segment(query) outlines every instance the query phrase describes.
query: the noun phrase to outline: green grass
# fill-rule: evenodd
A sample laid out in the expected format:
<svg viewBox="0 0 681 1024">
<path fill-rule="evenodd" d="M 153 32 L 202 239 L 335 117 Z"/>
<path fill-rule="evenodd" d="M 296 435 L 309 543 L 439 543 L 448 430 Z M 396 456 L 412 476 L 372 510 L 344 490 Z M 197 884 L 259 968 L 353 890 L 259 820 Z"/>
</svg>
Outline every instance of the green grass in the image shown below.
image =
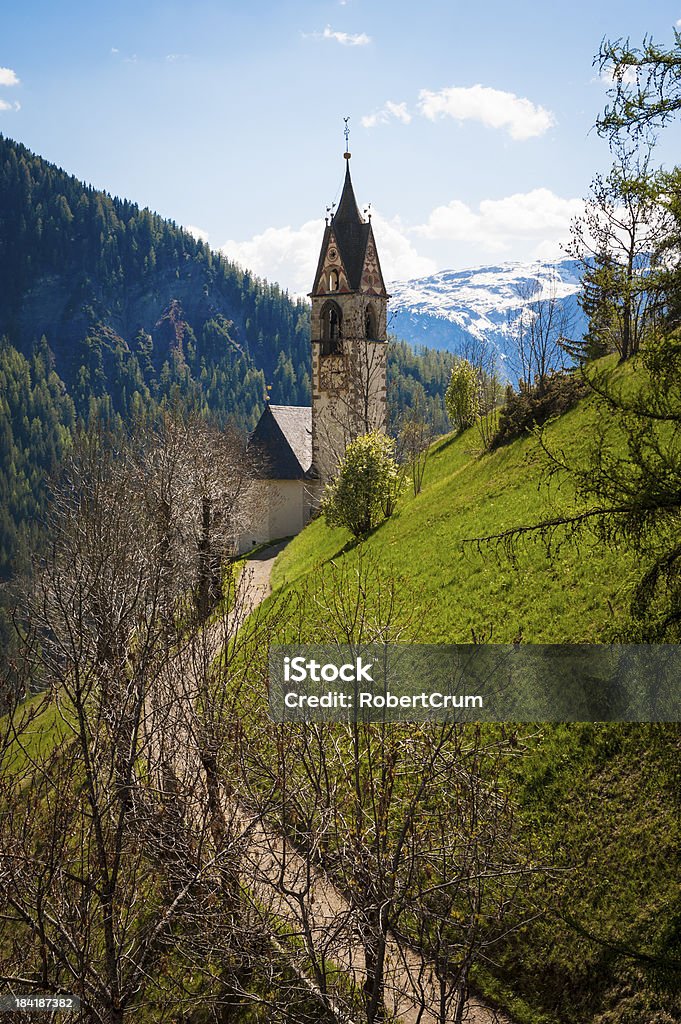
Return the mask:
<svg viewBox="0 0 681 1024">
<path fill-rule="evenodd" d="M 41 693 L 24 701 L 14 714 L 15 725 L 20 739 L 11 743 L 5 751 L 4 756 L 0 762 L 0 772 L 19 775 L 25 772 L 30 775 L 31 766 L 34 762 L 40 764 L 53 749 L 68 740 L 71 734 L 63 713 L 50 695 Z M 4 728 L 8 719 L 3 717 L 0 728 Z"/>
<path fill-rule="evenodd" d="M 576 724 L 522 728 L 518 741 L 526 756 L 510 760 L 505 781 L 517 798 L 519 838 L 533 849 L 536 862 L 550 868 L 536 879 L 519 910 L 536 918 L 494 951 L 492 962 L 478 967 L 473 978 L 480 992 L 511 1012 L 518 1024 L 671 1024 L 681 1018 L 678 978 L 661 975 L 658 961 L 681 959 L 681 893 L 678 851 L 681 845 L 679 729 L 675 726 Z M 433 642 L 470 642 L 473 633 L 493 641 L 569 642 L 606 640 L 626 625 L 628 593 L 641 567 L 631 550 L 606 550 L 584 537 L 578 546 L 566 544 L 549 557 L 541 543 L 528 543 L 518 553 L 517 565 L 465 541 L 571 508 L 574 498 L 567 482 L 558 490 L 545 487 L 536 439 L 524 438 L 490 455 L 480 455 L 474 429 L 459 437 L 445 437 L 433 446 L 421 495 L 405 492 L 397 512 L 362 544 L 384 575 L 396 575 L 415 639 Z M 314 591 L 340 566 L 357 568 L 360 550 L 344 530 L 331 530 L 319 519 L 291 542 L 276 561 L 273 578 L 274 593 Z M 547 444 L 578 459 L 593 434 L 595 407 L 586 400 L 546 430 Z M 29 754 L 60 741 L 64 727 L 53 704 L 33 723 Z M 255 684 L 242 699 L 255 705 L 244 709 L 247 726 L 261 732 L 266 697 Z M 321 611 L 311 601 L 304 606 L 302 624 L 309 640 L 317 640 Z"/>
<path fill-rule="evenodd" d="M 474 633 L 492 642 L 509 642 L 520 636 L 528 642 L 594 642 L 607 639 L 625 619 L 629 593 L 636 573 L 637 559 L 631 550 L 605 550 L 590 537 L 582 537 L 578 546 L 566 543 L 550 558 L 540 541 L 525 542 L 514 565 L 505 557 L 497 558 L 493 546 L 477 547 L 467 541 L 574 508 L 573 494 L 568 480 L 559 487 L 544 483 L 544 463 L 535 438 L 523 438 L 489 455 L 478 454 L 479 437 L 473 428 L 459 437 L 447 436 L 434 445 L 428 462 L 423 489 L 416 498 L 406 488 L 395 514 L 376 529 L 362 544 L 386 572 L 400 577 L 409 594 L 414 618 L 421 623 L 417 637 L 423 642 L 470 642 Z M 294 539 L 276 560 L 272 580 L 274 590 L 299 586 L 306 580 L 316 580 L 332 560 L 357 561 L 357 546 L 345 529 L 330 529 L 319 518 Z M 592 403 L 585 401 L 546 429 L 546 442 L 555 450 L 567 449 L 577 459 L 593 429 L 595 411 Z"/>
</svg>

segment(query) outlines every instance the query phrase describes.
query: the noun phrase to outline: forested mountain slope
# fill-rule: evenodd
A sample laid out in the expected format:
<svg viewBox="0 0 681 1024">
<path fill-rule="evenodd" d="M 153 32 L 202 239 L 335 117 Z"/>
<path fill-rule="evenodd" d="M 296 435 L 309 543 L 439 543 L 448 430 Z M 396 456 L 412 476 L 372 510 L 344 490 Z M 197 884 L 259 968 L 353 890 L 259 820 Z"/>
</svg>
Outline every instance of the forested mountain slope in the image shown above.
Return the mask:
<svg viewBox="0 0 681 1024">
<path fill-rule="evenodd" d="M 87 414 L 89 397 L 110 398 L 113 409 L 126 414 L 136 393 L 163 394 L 173 384 L 187 387 L 189 376 L 200 385 L 211 408 L 228 407 L 230 416 L 252 422 L 267 380 L 275 401 L 295 403 L 307 400 L 308 319 L 305 303 L 292 301 L 276 286 L 265 285 L 217 255 L 187 231 L 149 211 L 85 185 L 9 139 L 0 138 L 0 332 L 27 356 L 44 334 L 59 374 L 74 397 L 78 414 Z"/>
</svg>

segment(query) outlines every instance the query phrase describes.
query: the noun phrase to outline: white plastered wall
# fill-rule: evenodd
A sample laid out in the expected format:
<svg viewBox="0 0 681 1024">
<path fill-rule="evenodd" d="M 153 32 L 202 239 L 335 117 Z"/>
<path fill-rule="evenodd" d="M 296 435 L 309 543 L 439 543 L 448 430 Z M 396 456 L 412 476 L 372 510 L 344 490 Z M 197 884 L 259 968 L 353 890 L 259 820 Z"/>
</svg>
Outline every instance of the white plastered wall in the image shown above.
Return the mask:
<svg viewBox="0 0 681 1024">
<path fill-rule="evenodd" d="M 308 488 L 303 480 L 264 480 L 257 483 L 259 492 L 257 504 L 258 510 L 249 529 L 245 530 L 239 538 L 239 552 L 243 553 L 260 544 L 286 537 L 295 535 L 300 532 L 309 520 L 311 503 Z"/>
</svg>

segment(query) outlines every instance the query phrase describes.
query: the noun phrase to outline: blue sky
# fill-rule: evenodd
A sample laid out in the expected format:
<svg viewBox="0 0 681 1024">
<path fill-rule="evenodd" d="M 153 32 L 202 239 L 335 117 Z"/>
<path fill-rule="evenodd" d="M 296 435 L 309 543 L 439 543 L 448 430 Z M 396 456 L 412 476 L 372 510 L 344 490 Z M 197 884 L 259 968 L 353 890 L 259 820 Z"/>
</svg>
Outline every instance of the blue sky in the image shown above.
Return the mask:
<svg viewBox="0 0 681 1024">
<path fill-rule="evenodd" d="M 681 1 L 657 0 L 652 11 L 632 0 L 571 3 L 376 0 L 120 1 L 114 4 L 28 2 L 4 5 L 0 18 L 0 131 L 97 187 L 131 199 L 206 234 L 212 245 L 295 292 L 308 291 L 318 251 L 325 207 L 338 197 L 344 171 L 343 116 L 350 116 L 353 179 L 360 206 L 370 202 L 386 278 L 401 279 L 443 269 L 554 255 L 594 173 L 609 166 L 608 146 L 590 129 L 605 100 L 606 84 L 598 80 L 591 61 L 601 39 L 650 34 L 664 44 L 672 43 L 672 28 L 681 18 Z M 658 149 L 658 161 L 671 165 L 679 151 L 680 129 L 666 128 Z"/>
</svg>

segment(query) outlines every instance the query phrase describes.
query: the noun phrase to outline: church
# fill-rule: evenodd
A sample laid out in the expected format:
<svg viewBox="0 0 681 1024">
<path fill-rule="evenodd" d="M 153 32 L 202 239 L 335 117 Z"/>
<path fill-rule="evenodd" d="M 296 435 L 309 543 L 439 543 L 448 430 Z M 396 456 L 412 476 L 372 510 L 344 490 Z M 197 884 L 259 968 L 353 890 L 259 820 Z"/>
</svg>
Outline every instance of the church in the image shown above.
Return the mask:
<svg viewBox="0 0 681 1024">
<path fill-rule="evenodd" d="M 258 544 L 297 534 L 306 525 L 318 506 L 324 487 L 335 475 L 349 441 L 372 430 L 386 430 L 387 295 L 369 214 L 365 220 L 357 206 L 350 173 L 350 153 L 345 151 L 346 168 L 343 190 L 337 207 L 326 223 L 317 269 L 311 293 L 312 407 L 266 405 L 247 447 L 256 467 L 258 499 L 252 527 L 239 539 L 242 552 Z"/>
</svg>

